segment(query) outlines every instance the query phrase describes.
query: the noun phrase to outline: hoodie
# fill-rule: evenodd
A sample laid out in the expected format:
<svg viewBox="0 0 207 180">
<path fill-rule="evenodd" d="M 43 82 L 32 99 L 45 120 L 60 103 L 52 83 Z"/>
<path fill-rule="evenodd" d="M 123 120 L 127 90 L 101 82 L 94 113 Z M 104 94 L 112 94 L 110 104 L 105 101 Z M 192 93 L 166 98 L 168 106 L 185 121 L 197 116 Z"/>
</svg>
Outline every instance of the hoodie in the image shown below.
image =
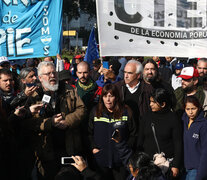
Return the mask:
<svg viewBox="0 0 207 180">
<path fill-rule="evenodd" d="M 121 78 L 117 76 L 115 81 L 113 82 L 110 80 L 109 80 L 106 82 L 104 82 L 104 75 L 101 75 L 96 82 L 99 87 L 103 87 L 107 84 L 109 83 L 113 83 L 113 84 L 121 80 Z"/>
<path fill-rule="evenodd" d="M 186 113 L 184 113 L 182 118 L 184 125 L 184 136 L 183 134 L 184 142 L 184 162 L 186 170 L 197 169 L 197 175 L 196 180 L 200 180 L 207 179 L 207 137 L 207 121 L 204 117 L 204 113 L 205 112 L 201 111 L 191 125 L 189 129 L 188 128 L 189 118 Z"/>
</svg>

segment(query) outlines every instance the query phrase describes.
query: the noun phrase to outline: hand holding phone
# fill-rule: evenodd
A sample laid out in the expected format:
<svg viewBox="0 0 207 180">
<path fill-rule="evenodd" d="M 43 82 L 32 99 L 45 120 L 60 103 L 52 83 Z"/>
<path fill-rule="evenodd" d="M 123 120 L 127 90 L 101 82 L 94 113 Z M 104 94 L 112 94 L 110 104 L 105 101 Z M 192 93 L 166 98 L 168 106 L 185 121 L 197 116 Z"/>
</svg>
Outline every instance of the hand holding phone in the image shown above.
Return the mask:
<svg viewBox="0 0 207 180">
<path fill-rule="evenodd" d="M 117 128 L 112 134 L 112 138 L 111 139 L 115 141 L 117 143 L 119 143 L 121 140 L 121 135 L 119 130 Z"/>
<path fill-rule="evenodd" d="M 23 116 L 26 112 L 26 110 L 24 106 L 20 106 L 22 107 L 17 107 L 15 110 L 14 114 L 18 116 Z"/>
<path fill-rule="evenodd" d="M 26 86 L 29 87 L 36 86 L 38 85 L 34 82 L 35 83 L 26 83 Z"/>
<path fill-rule="evenodd" d="M 66 165 L 68 165 L 72 163 L 75 163 L 74 159 L 71 157 L 62 157 L 61 160 L 61 164 Z"/>
<path fill-rule="evenodd" d="M 73 165 L 75 167 L 81 172 L 85 169 L 86 169 L 87 165 L 86 161 L 80 156 L 72 156 L 73 160 L 74 158 L 75 163 L 70 164 Z"/>
</svg>

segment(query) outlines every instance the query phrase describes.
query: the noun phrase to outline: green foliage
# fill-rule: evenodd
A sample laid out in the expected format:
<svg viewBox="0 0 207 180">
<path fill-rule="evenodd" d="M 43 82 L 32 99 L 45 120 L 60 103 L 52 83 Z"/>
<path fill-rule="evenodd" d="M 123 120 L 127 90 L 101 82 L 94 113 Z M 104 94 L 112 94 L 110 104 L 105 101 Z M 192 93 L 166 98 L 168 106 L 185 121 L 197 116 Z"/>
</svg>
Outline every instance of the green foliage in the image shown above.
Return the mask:
<svg viewBox="0 0 207 180">
<path fill-rule="evenodd" d="M 95 0 L 63 0 L 63 13 L 67 14 L 69 17 L 69 21 L 73 18 L 78 18 L 80 15 L 80 10 L 84 12 L 89 14 L 91 18 L 96 16 L 96 5 Z"/>
<path fill-rule="evenodd" d="M 79 9 L 79 4 L 77 0 L 63 0 L 63 13 L 67 14 L 69 18 L 69 22 L 72 18 L 78 18 L 80 16 Z"/>
</svg>

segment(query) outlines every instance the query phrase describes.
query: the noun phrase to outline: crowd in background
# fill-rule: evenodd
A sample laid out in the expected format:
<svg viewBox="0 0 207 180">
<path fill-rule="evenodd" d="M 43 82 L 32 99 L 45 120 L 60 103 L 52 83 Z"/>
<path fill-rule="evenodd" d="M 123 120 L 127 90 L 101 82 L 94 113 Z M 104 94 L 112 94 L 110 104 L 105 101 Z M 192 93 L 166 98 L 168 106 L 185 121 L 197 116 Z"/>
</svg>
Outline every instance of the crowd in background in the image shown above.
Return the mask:
<svg viewBox="0 0 207 180">
<path fill-rule="evenodd" d="M 165 57 L 155 57 L 147 59 L 143 57 L 105 57 L 101 59 L 94 59 L 91 65 L 84 61 L 84 52 L 69 60 L 58 55 L 56 60 L 49 56 L 43 59 L 33 58 L 27 59 L 25 64 L 20 65 L 15 61 L 9 61 L 7 57 L 0 57 L 0 179 L 12 180 L 79 180 L 83 179 L 94 180 L 158 180 L 173 179 L 202 180 L 207 179 L 207 123 L 206 119 L 207 101 L 207 58 L 196 59 Z M 155 154 L 162 154 L 167 160 L 168 165 L 161 165 L 155 161 Z M 59 72 L 56 63 L 62 61 L 63 69 Z M 68 157 L 74 162 L 66 163 L 63 157 Z"/>
</svg>

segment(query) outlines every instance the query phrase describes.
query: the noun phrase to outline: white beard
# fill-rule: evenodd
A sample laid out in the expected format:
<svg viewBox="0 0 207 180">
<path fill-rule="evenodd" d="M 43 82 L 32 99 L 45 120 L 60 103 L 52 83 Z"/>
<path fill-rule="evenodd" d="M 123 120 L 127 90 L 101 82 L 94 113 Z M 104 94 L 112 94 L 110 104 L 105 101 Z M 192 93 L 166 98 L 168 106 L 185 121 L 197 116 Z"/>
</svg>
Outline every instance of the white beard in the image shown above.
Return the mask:
<svg viewBox="0 0 207 180">
<path fill-rule="evenodd" d="M 57 83 L 54 85 L 49 84 L 49 82 L 44 80 L 42 82 L 42 86 L 50 91 L 57 91 L 59 86 L 58 80 Z"/>
</svg>

